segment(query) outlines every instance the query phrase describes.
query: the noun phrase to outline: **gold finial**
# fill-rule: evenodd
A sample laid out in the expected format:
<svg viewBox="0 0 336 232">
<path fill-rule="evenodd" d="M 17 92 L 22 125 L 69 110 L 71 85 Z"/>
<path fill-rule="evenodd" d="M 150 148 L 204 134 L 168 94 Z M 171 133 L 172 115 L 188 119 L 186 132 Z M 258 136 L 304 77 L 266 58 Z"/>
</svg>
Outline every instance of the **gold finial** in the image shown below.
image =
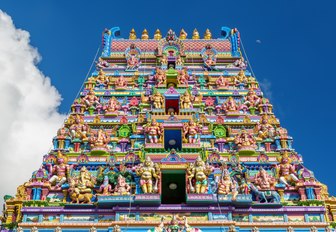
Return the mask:
<svg viewBox="0 0 336 232">
<path fill-rule="evenodd" d="M 160 40 L 162 37 L 162 35 L 159 29 L 157 29 L 154 35 L 154 39 L 156 40 Z"/>
<path fill-rule="evenodd" d="M 187 33 L 183 30 L 185 29 L 181 29 L 179 39 L 184 40 L 187 38 Z"/>
<path fill-rule="evenodd" d="M 129 35 L 129 39 L 131 40 L 135 40 L 137 37 L 136 38 L 136 33 L 134 29 L 135 28 L 132 28 Z"/>
<path fill-rule="evenodd" d="M 141 39 L 144 40 L 148 40 L 149 38 L 148 33 L 146 29 L 144 29 L 142 33 Z"/>
<path fill-rule="evenodd" d="M 204 39 L 209 40 L 212 38 L 212 35 L 209 29 L 206 29 L 204 36 Z"/>
<path fill-rule="evenodd" d="M 193 32 L 193 34 L 192 39 L 196 40 L 200 39 L 199 33 L 196 28 L 195 28 Z"/>
</svg>

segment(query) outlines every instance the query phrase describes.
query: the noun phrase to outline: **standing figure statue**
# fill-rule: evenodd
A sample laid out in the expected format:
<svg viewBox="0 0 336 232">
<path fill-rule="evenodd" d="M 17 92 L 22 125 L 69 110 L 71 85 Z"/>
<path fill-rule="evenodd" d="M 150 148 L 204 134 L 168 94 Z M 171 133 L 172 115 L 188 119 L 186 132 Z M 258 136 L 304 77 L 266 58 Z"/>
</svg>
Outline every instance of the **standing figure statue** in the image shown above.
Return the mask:
<svg viewBox="0 0 336 232">
<path fill-rule="evenodd" d="M 184 94 L 180 96 L 180 100 L 181 108 L 184 109 L 188 109 L 192 108 L 193 104 L 192 106 L 192 102 L 194 99 L 194 97 L 190 94 L 188 90 L 184 92 Z"/>
<path fill-rule="evenodd" d="M 155 73 L 154 78 L 156 82 L 156 86 L 158 86 L 162 84 L 165 84 L 166 82 L 166 75 L 165 71 L 159 68 L 156 69 L 156 75 Z"/>
<path fill-rule="evenodd" d="M 276 165 L 276 169 L 278 178 L 279 178 L 279 182 L 287 186 L 288 187 L 292 185 L 290 184 L 296 184 L 294 183 L 298 182 L 298 178 L 296 174 L 295 165 L 292 165 L 289 157 L 287 152 L 285 152 L 278 160 L 280 164 Z"/>
<path fill-rule="evenodd" d="M 195 164 L 189 164 L 188 168 L 187 169 L 187 177 L 189 182 L 190 192 L 199 194 L 203 194 L 207 192 L 208 182 L 208 176 L 213 172 L 213 168 L 208 164 L 205 164 L 201 157 L 198 157 L 194 163 Z"/>
<path fill-rule="evenodd" d="M 153 105 L 155 109 L 161 109 L 163 107 L 164 101 L 164 97 L 157 91 L 155 94 L 150 97 L 152 102 L 153 102 Z"/>
<path fill-rule="evenodd" d="M 188 86 L 189 75 L 188 74 L 186 70 L 187 69 L 182 69 L 178 74 L 177 78 L 178 84 L 184 85 Z"/>
<path fill-rule="evenodd" d="M 158 190 L 158 182 L 160 178 L 160 171 L 158 167 L 155 167 L 154 163 L 151 160 L 149 156 L 147 156 L 144 162 L 140 164 L 140 165 L 136 167 L 135 171 L 138 176 L 140 176 L 140 185 L 142 190 L 144 194 L 151 193 L 156 193 Z M 153 180 L 155 180 L 154 187 L 153 184 Z"/>
<path fill-rule="evenodd" d="M 185 123 L 183 127 L 183 133 L 184 137 L 183 141 L 186 143 L 192 143 L 194 144 L 198 142 L 199 141 L 199 137 L 198 134 L 201 133 L 201 127 L 198 125 L 191 119 L 189 122 L 190 123 Z"/>
<path fill-rule="evenodd" d="M 49 165 L 49 173 L 51 173 L 53 174 L 49 180 L 49 181 L 51 184 L 52 185 L 56 185 L 56 187 L 60 187 L 67 181 L 70 176 L 70 171 L 72 167 L 73 166 L 68 165 L 67 162 L 67 157 L 66 157 L 59 151 L 58 150 L 57 159 L 57 164 L 53 166 Z"/>
<path fill-rule="evenodd" d="M 162 125 L 158 123 L 154 120 L 152 120 L 150 124 L 146 126 L 145 127 L 145 132 L 147 135 L 149 143 L 157 143 L 162 142 L 163 129 Z"/>
</svg>

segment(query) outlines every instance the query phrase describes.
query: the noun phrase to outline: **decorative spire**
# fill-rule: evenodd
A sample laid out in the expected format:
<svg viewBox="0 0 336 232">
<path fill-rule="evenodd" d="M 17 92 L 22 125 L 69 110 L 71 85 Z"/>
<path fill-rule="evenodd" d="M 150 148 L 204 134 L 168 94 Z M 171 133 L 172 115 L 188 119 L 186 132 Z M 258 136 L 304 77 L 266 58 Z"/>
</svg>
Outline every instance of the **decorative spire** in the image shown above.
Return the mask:
<svg viewBox="0 0 336 232">
<path fill-rule="evenodd" d="M 134 29 L 135 28 L 132 28 L 129 35 L 129 39 L 131 40 L 135 40 L 137 38 L 136 33 Z"/>
<path fill-rule="evenodd" d="M 141 38 L 143 40 L 148 40 L 149 38 L 148 33 L 146 29 L 144 29 L 142 33 Z"/>
<path fill-rule="evenodd" d="M 212 39 L 212 35 L 209 29 L 206 29 L 204 36 L 204 39 L 208 40 Z"/>
<path fill-rule="evenodd" d="M 179 39 L 184 40 L 187 38 L 187 34 L 184 30 L 183 27 L 180 32 L 180 34 Z"/>
<path fill-rule="evenodd" d="M 193 32 L 193 34 L 192 39 L 196 40 L 200 39 L 199 33 L 196 28 L 195 28 Z"/>
<path fill-rule="evenodd" d="M 155 32 L 154 37 L 155 40 L 160 40 L 162 37 L 162 35 L 159 29 L 158 28 Z"/>
</svg>

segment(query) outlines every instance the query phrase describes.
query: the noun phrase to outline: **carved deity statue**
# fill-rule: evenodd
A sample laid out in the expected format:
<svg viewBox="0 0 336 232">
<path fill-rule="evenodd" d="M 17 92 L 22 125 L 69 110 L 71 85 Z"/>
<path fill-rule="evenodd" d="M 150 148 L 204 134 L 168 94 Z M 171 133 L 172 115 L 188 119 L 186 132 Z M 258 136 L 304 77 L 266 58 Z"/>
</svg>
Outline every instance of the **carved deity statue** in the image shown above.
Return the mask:
<svg viewBox="0 0 336 232">
<path fill-rule="evenodd" d="M 194 99 L 194 97 L 187 91 L 186 90 L 184 94 L 180 96 L 180 100 L 181 108 L 184 109 L 188 109 L 192 108 L 193 105 L 192 102 Z"/>
<path fill-rule="evenodd" d="M 119 175 L 117 181 L 117 183 L 114 190 L 114 195 L 130 195 L 131 188 L 129 184 L 126 181 L 125 177 L 124 177 L 121 175 Z"/>
<path fill-rule="evenodd" d="M 103 148 L 107 148 L 107 145 L 110 141 L 110 137 L 106 131 L 101 127 L 96 133 L 91 133 L 91 138 L 90 136 L 89 141 L 90 143 L 92 148 L 99 147 Z"/>
<path fill-rule="evenodd" d="M 88 133 L 90 132 L 90 128 L 85 122 L 84 124 L 84 120 L 81 116 L 77 115 L 76 116 L 75 120 L 74 118 L 74 122 L 70 127 L 70 131 L 72 139 L 79 139 L 84 142 L 87 142 L 88 140 Z"/>
<path fill-rule="evenodd" d="M 256 175 L 255 174 L 254 180 L 256 185 L 259 190 L 271 190 L 271 189 L 275 183 L 275 178 L 268 174 L 266 170 L 261 167 Z"/>
<path fill-rule="evenodd" d="M 111 191 L 112 191 L 112 187 L 110 183 L 109 185 L 109 179 L 107 175 L 105 175 L 104 178 L 103 182 L 100 186 L 98 191 L 96 192 L 100 192 L 100 195 L 110 195 Z"/>
<path fill-rule="evenodd" d="M 83 99 L 87 108 L 94 107 L 96 107 L 100 105 L 99 99 L 95 94 L 94 90 L 92 89 L 90 89 L 88 93 L 84 98 L 83 96 Z"/>
<path fill-rule="evenodd" d="M 187 169 L 187 176 L 189 183 L 190 191 L 193 193 L 202 194 L 206 193 L 208 185 L 208 176 L 213 172 L 213 168 L 208 164 L 205 164 L 201 157 L 198 157 L 195 162 L 194 164 L 189 164 L 188 168 Z M 194 185 L 193 183 L 194 180 Z"/>
<path fill-rule="evenodd" d="M 159 68 L 158 69 L 157 67 L 156 72 L 154 76 L 154 80 L 156 81 L 156 85 L 158 86 L 162 84 L 165 84 L 166 82 L 166 75 L 165 71 Z"/>
<path fill-rule="evenodd" d="M 250 108 L 253 107 L 257 107 L 259 104 L 261 100 L 261 98 L 256 95 L 255 91 L 251 90 L 249 90 L 247 95 L 245 96 L 245 100 L 244 104 Z"/>
<path fill-rule="evenodd" d="M 238 104 L 236 102 L 233 97 L 230 96 L 222 105 L 222 109 L 226 112 L 234 112 L 239 110 Z"/>
<path fill-rule="evenodd" d="M 108 102 L 107 105 L 104 106 L 104 108 L 107 113 L 111 113 L 115 112 L 119 110 L 121 106 L 120 107 L 120 103 L 115 97 L 111 97 Z"/>
<path fill-rule="evenodd" d="M 186 70 L 187 69 L 182 69 L 178 74 L 177 78 L 178 84 L 184 85 L 188 85 L 189 76 Z"/>
<path fill-rule="evenodd" d="M 159 168 L 156 168 L 154 164 L 151 160 L 149 156 L 147 156 L 144 162 L 137 166 L 135 171 L 138 176 L 140 176 L 140 185 L 143 192 L 144 193 L 156 193 L 158 190 L 158 182 L 160 178 L 160 172 Z M 153 180 L 155 180 L 154 186 L 153 184 Z"/>
<path fill-rule="evenodd" d="M 96 85 L 98 86 L 102 86 L 106 87 L 108 85 L 109 81 L 109 79 L 102 70 L 101 68 L 98 73 L 98 76 L 96 78 Z"/>
<path fill-rule="evenodd" d="M 158 92 L 154 93 L 155 94 L 150 97 L 150 98 L 153 103 L 153 105 L 155 109 L 159 109 L 163 108 L 164 101 L 164 97 L 157 91 Z"/>
<path fill-rule="evenodd" d="M 149 144 L 150 143 L 157 143 L 162 142 L 163 129 L 162 125 L 158 123 L 154 120 L 152 120 L 150 124 L 144 127 L 145 131 L 145 132 L 147 136 Z"/>
<path fill-rule="evenodd" d="M 231 178 L 229 173 L 227 169 L 224 169 L 222 175 L 221 179 L 218 184 L 218 188 L 217 193 L 220 194 L 225 195 L 232 194 L 232 200 L 236 200 L 236 198 L 238 194 L 238 184 Z"/>
<path fill-rule="evenodd" d="M 242 130 L 240 134 L 237 134 L 234 141 L 235 141 L 236 145 L 237 145 L 239 150 L 244 149 L 251 149 L 251 148 L 255 149 L 256 147 L 256 140 L 253 135 L 254 134 L 249 133 L 245 130 Z"/>
<path fill-rule="evenodd" d="M 199 141 L 199 137 L 198 135 L 201 131 L 201 129 L 199 125 L 197 125 L 192 119 L 188 122 L 190 123 L 185 123 L 183 127 L 184 142 L 192 143 L 194 144 L 198 142 Z"/>
<path fill-rule="evenodd" d="M 225 88 L 229 86 L 229 83 L 227 79 L 221 75 L 222 76 L 220 76 L 217 78 L 216 83 L 217 88 Z"/>
<path fill-rule="evenodd" d="M 166 55 L 163 55 L 160 59 L 160 63 L 162 66 L 166 66 L 168 64 L 168 60 Z"/>
<path fill-rule="evenodd" d="M 51 184 L 52 185 L 56 185 L 56 187 L 60 187 L 68 180 L 70 173 L 71 166 L 67 164 L 67 157 L 63 155 L 60 151 L 58 151 L 57 158 L 57 164 L 53 166 L 49 165 L 49 172 L 53 174 L 49 180 L 49 181 Z"/>
<path fill-rule="evenodd" d="M 263 115 L 261 119 L 257 124 L 255 127 L 255 131 L 258 135 L 257 136 L 262 139 L 273 138 L 275 135 L 275 131 L 274 127 L 270 124 L 269 125 L 269 120 L 267 115 Z"/>
<path fill-rule="evenodd" d="M 96 181 L 92 174 L 87 170 L 85 166 L 83 166 L 80 171 L 79 175 L 72 178 L 71 177 L 69 190 L 70 194 L 70 197 L 73 203 L 81 203 L 79 202 L 86 203 L 91 203 L 91 199 L 93 195 L 92 192 L 93 189 Z"/>
<path fill-rule="evenodd" d="M 277 175 L 280 183 L 284 184 L 289 187 L 292 184 L 294 184 L 299 181 L 298 180 L 297 174 L 295 169 L 295 165 L 292 165 L 289 157 L 287 152 L 285 152 L 282 156 L 282 157 L 277 160 L 279 160 L 279 164 L 277 165 L 276 166 Z"/>
<path fill-rule="evenodd" d="M 127 88 L 128 83 L 125 77 L 121 75 L 122 76 L 119 76 L 117 80 L 115 82 L 115 88 L 118 89 L 123 89 Z"/>
</svg>

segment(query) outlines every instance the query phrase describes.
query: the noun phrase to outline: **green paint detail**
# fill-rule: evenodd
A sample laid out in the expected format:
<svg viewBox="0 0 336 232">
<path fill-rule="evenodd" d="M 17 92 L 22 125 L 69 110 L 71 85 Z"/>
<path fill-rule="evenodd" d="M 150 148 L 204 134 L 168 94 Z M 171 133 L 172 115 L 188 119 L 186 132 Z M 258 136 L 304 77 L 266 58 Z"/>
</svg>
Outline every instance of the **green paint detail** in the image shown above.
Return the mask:
<svg viewBox="0 0 336 232">
<path fill-rule="evenodd" d="M 123 138 L 129 137 L 131 133 L 131 128 L 127 125 L 123 125 L 119 128 L 118 133 L 118 135 Z"/>
<path fill-rule="evenodd" d="M 215 127 L 214 130 L 214 135 L 218 138 L 224 138 L 226 137 L 226 133 L 227 131 L 224 126 L 220 125 L 219 125 Z"/>
</svg>

